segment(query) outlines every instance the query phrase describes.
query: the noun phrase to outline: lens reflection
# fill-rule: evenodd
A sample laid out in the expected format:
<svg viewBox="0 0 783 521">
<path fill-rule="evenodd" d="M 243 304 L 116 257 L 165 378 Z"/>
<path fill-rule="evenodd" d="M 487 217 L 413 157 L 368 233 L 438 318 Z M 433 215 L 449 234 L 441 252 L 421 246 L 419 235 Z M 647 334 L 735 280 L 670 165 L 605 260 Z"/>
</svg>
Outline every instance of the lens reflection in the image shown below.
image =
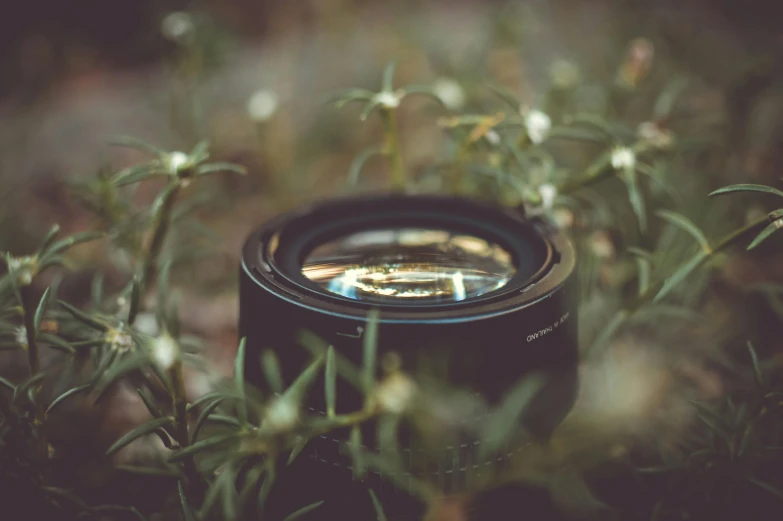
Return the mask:
<svg viewBox="0 0 783 521">
<path fill-rule="evenodd" d="M 315 248 L 305 260 L 301 273 L 331 293 L 362 301 L 422 303 L 454 302 L 476 297 L 501 288 L 509 281 L 516 271 L 510 253 L 498 245 L 478 237 L 436 229 L 405 228 L 401 229 L 383 229 L 359 232 L 330 241 Z"/>
</svg>

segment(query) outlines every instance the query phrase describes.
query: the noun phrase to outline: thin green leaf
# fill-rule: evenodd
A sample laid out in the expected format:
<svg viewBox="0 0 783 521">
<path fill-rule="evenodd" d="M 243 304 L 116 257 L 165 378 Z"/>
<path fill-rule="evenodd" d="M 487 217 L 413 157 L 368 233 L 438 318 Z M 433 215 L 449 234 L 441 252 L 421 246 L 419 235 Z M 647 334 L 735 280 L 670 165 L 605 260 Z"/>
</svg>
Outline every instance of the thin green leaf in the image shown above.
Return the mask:
<svg viewBox="0 0 783 521">
<path fill-rule="evenodd" d="M 481 434 L 479 448 L 479 458 L 483 458 L 494 453 L 498 449 L 512 436 L 521 423 L 525 412 L 530 404 L 537 395 L 546 382 L 545 377 L 541 374 L 534 373 L 523 377 L 505 397 L 499 407 L 491 413 L 481 428 Z"/>
<path fill-rule="evenodd" d="M 747 348 L 749 352 L 751 359 L 754 375 L 755 380 L 758 387 L 763 390 L 765 386 L 756 351 L 751 341 L 747 340 Z"/>
<path fill-rule="evenodd" d="M 195 173 L 197 176 L 201 176 L 216 172 L 231 172 L 243 175 L 247 175 L 247 169 L 243 166 L 230 163 L 211 163 L 209 164 L 202 165 L 196 168 Z"/>
<path fill-rule="evenodd" d="M 244 482 L 240 491 L 238 503 L 243 508 L 249 506 L 251 494 L 257 491 L 260 479 L 265 470 L 264 466 L 255 463 L 246 473 L 243 478 Z"/>
<path fill-rule="evenodd" d="M 404 87 L 404 91 L 406 96 L 411 95 L 421 95 L 426 96 L 430 98 L 436 102 L 445 109 L 449 108 L 447 106 L 441 97 L 436 94 L 432 88 L 428 86 L 416 85 L 409 85 Z"/>
<path fill-rule="evenodd" d="M 371 498 L 376 515 L 378 521 L 387 521 L 387 518 L 382 507 L 382 506 L 373 490 L 368 488 L 368 492 Z"/>
<path fill-rule="evenodd" d="M 92 511 L 92 508 L 87 503 L 70 491 L 69 491 L 62 488 L 45 486 L 40 489 L 48 494 L 67 501 L 85 511 Z"/>
<path fill-rule="evenodd" d="M 734 184 L 716 190 L 709 194 L 709 196 L 719 195 L 736 192 L 759 192 L 772 194 L 783 197 L 783 191 L 768 186 L 756 184 Z"/>
<path fill-rule="evenodd" d="M 156 429 L 173 423 L 174 419 L 173 417 L 155 418 L 154 419 L 133 429 L 120 438 L 107 449 L 106 456 L 111 456 L 137 439 L 153 433 Z"/>
<path fill-rule="evenodd" d="M 748 478 L 749 482 L 776 496 L 781 499 L 783 499 L 783 492 L 782 492 L 772 485 L 756 478 Z"/>
<path fill-rule="evenodd" d="M 131 290 L 129 310 L 128 317 L 128 324 L 133 324 L 139 311 L 140 307 L 140 286 L 138 278 L 134 276 L 131 283 Z"/>
<path fill-rule="evenodd" d="M 295 521 L 304 515 L 314 510 L 320 506 L 325 502 L 323 500 L 311 504 L 299 509 L 285 517 L 283 521 Z"/>
<path fill-rule="evenodd" d="M 53 400 L 46 410 L 45 413 L 47 416 L 61 403 L 68 398 L 78 393 L 82 392 L 91 388 L 93 386 L 90 384 L 84 384 L 73 388 L 65 392 Z"/>
<path fill-rule="evenodd" d="M 749 251 L 755 248 L 759 245 L 764 241 L 776 231 L 782 227 L 777 220 L 771 223 L 760 232 L 754 239 L 747 249 Z"/>
<path fill-rule="evenodd" d="M 397 64 L 397 60 L 393 60 L 388 63 L 384 69 L 382 76 L 382 91 L 391 92 L 394 90 L 394 75 L 396 70 Z"/>
<path fill-rule="evenodd" d="M 676 78 L 667 85 L 657 98 L 654 105 L 653 112 L 655 119 L 660 119 L 668 117 L 674 108 L 677 100 L 688 84 L 688 78 Z"/>
<path fill-rule="evenodd" d="M 358 154 L 351 164 L 349 171 L 348 180 L 347 182 L 349 186 L 357 186 L 361 172 L 367 161 L 376 155 L 383 155 L 384 151 L 382 147 L 373 147 L 365 150 Z"/>
<path fill-rule="evenodd" d="M 335 360 L 338 373 L 346 380 L 359 390 L 363 390 L 361 372 L 350 361 L 338 353 L 335 353 Z M 299 343 L 309 351 L 314 356 L 326 356 L 329 344 L 321 338 L 310 331 L 305 330 L 300 333 L 298 337 Z"/>
<path fill-rule="evenodd" d="M 651 256 L 648 252 L 634 248 L 629 248 L 628 251 L 634 255 L 637 263 L 638 279 L 638 296 L 644 295 L 648 291 L 652 267 Z"/>
<path fill-rule="evenodd" d="M 159 418 L 164 417 L 163 411 L 159 408 L 155 402 L 155 399 L 148 389 L 145 387 L 136 387 L 136 391 L 147 409 L 149 411 L 153 418 Z"/>
<path fill-rule="evenodd" d="M 44 316 L 51 294 L 51 287 L 47 287 L 47 288 L 42 296 L 40 301 L 35 312 L 34 319 L 34 323 L 35 333 L 36 337 L 40 330 L 40 326 Z"/>
<path fill-rule="evenodd" d="M 104 290 L 104 274 L 101 272 L 96 272 L 92 279 L 91 284 L 91 293 L 90 291 L 92 307 L 96 311 L 100 310 L 101 305 L 103 300 Z"/>
<path fill-rule="evenodd" d="M 62 307 L 76 319 L 86 325 L 96 330 L 103 332 L 108 330 L 110 326 L 99 320 L 94 318 L 64 301 L 60 300 L 59 303 Z"/>
<path fill-rule="evenodd" d="M 261 355 L 261 363 L 267 383 L 272 391 L 275 393 L 283 393 L 283 383 L 279 363 L 276 354 L 270 350 L 264 350 Z"/>
<path fill-rule="evenodd" d="M 207 393 L 199 397 L 190 404 L 189 409 L 193 409 L 202 405 L 206 402 L 217 399 L 235 399 L 240 398 L 235 394 L 233 389 L 229 390 L 214 391 Z"/>
<path fill-rule="evenodd" d="M 27 396 L 28 390 L 36 389 L 45 377 L 45 373 L 41 372 L 37 374 L 32 376 L 20 384 L 15 388 L 13 397 L 12 398 L 13 403 L 17 403 L 23 396 Z"/>
<path fill-rule="evenodd" d="M 376 97 L 366 103 L 360 115 L 360 121 L 366 121 L 372 113 L 376 108 L 382 105 L 382 100 Z"/>
<path fill-rule="evenodd" d="M 695 401 L 690 401 L 692 405 L 696 408 L 697 416 L 707 427 L 716 434 L 720 435 L 724 440 L 729 441 L 731 438 L 731 428 L 724 419 L 719 416 L 711 409 Z"/>
<path fill-rule="evenodd" d="M 228 434 L 214 436 L 197 442 L 184 448 L 179 449 L 175 454 L 168 458 L 168 463 L 176 463 L 193 456 L 198 453 L 225 443 L 237 439 L 237 433 L 232 433 Z"/>
<path fill-rule="evenodd" d="M 667 210 L 659 210 L 655 214 L 673 225 L 676 226 L 685 231 L 693 237 L 703 250 L 710 251 L 710 247 L 709 242 L 704 234 L 690 219 L 679 213 Z"/>
<path fill-rule="evenodd" d="M 40 252 L 45 252 L 52 243 L 59 232 L 60 228 L 59 224 L 54 224 L 50 229 L 44 239 L 39 249 Z"/>
<path fill-rule="evenodd" d="M 362 382 L 365 393 L 369 396 L 375 385 L 376 364 L 377 354 L 379 310 L 373 308 L 368 314 L 366 328 L 363 337 L 363 351 Z"/>
<path fill-rule="evenodd" d="M 190 160 L 194 163 L 199 163 L 205 160 L 209 157 L 209 140 L 203 140 L 198 142 L 191 151 L 189 155 Z"/>
<path fill-rule="evenodd" d="M 191 508 L 188 502 L 182 480 L 178 480 L 177 489 L 178 487 L 178 494 L 183 515 L 185 521 L 197 521 L 195 514 Z"/>
<path fill-rule="evenodd" d="M 327 416 L 331 418 L 335 415 L 336 401 L 336 366 L 333 346 L 329 346 L 326 357 L 325 376 L 325 396 L 327 411 Z"/>
<path fill-rule="evenodd" d="M 83 232 L 77 233 L 54 243 L 46 252 L 46 257 L 59 254 L 74 246 L 99 239 L 105 237 L 106 233 L 98 231 L 87 231 Z"/>
<path fill-rule="evenodd" d="M 210 414 L 220 405 L 224 398 L 218 398 L 205 407 L 201 412 L 191 432 L 191 438 L 190 443 L 193 444 L 198 440 L 198 436 L 206 421 Z"/>
<path fill-rule="evenodd" d="M 695 270 L 708 258 L 708 254 L 704 251 L 700 251 L 691 259 L 676 270 L 665 282 L 652 301 L 657 304 L 670 293 L 673 289 L 677 287 Z"/>
<path fill-rule="evenodd" d="M 248 424 L 248 417 L 247 404 L 245 399 L 245 389 L 244 380 L 245 362 L 246 338 L 242 338 L 239 343 L 235 360 L 235 367 L 234 382 L 237 394 L 241 397 L 237 406 L 237 414 L 240 424 L 244 426 Z"/>
<path fill-rule="evenodd" d="M 487 83 L 487 88 L 500 98 L 503 101 L 515 112 L 519 111 L 521 105 L 519 100 L 514 97 L 508 90 L 501 86 L 490 83 Z"/>
<path fill-rule="evenodd" d="M 1 386 L 5 387 L 13 392 L 17 388 L 15 387 L 17 386 L 7 379 L 1 376 L 0 377 L 0 386 Z"/>
<path fill-rule="evenodd" d="M 108 143 L 111 145 L 125 147 L 147 152 L 158 156 L 163 155 L 167 152 L 157 147 L 136 137 L 125 135 L 117 135 L 109 138 Z"/>
<path fill-rule="evenodd" d="M 351 430 L 348 447 L 353 463 L 353 474 L 355 479 L 362 479 L 366 471 L 366 465 L 363 457 L 362 444 L 362 437 L 360 428 L 358 425 L 354 425 Z"/>
<path fill-rule="evenodd" d="M 639 185 L 635 170 L 632 168 L 628 168 L 625 173 L 624 179 L 628 192 L 629 201 L 638 220 L 640 230 L 644 233 L 647 229 L 646 205 Z"/>
<path fill-rule="evenodd" d="M 45 333 L 40 335 L 41 336 L 37 339 L 41 342 L 45 344 L 52 349 L 53 349 L 69 354 L 74 354 L 76 350 L 73 345 L 60 338 L 55 335 Z"/>
<path fill-rule="evenodd" d="M 306 446 L 308 442 L 308 438 L 302 436 L 296 441 L 290 453 L 287 461 L 287 465 L 290 465 L 299 455 Z"/>
<path fill-rule="evenodd" d="M 608 342 L 625 322 L 629 317 L 628 310 L 621 310 L 614 314 L 609 322 L 601 331 L 593 341 L 586 353 L 593 354 L 599 352 L 605 347 Z"/>
<path fill-rule="evenodd" d="M 275 482 L 276 478 L 276 473 L 275 458 L 268 457 L 264 463 L 265 477 L 259 491 L 257 502 L 257 508 L 259 512 L 263 512 L 266 501 Z"/>
<path fill-rule="evenodd" d="M 309 387 L 315 380 L 324 361 L 324 356 L 319 356 L 300 374 L 286 391 L 282 394 L 281 400 L 291 400 L 297 407 L 301 405 L 303 399 L 306 392 Z"/>
<path fill-rule="evenodd" d="M 114 185 L 118 187 L 126 186 L 142 182 L 142 181 L 156 177 L 169 177 L 171 174 L 164 170 L 158 161 L 154 161 L 146 164 L 133 166 L 118 173 L 113 180 Z"/>
</svg>

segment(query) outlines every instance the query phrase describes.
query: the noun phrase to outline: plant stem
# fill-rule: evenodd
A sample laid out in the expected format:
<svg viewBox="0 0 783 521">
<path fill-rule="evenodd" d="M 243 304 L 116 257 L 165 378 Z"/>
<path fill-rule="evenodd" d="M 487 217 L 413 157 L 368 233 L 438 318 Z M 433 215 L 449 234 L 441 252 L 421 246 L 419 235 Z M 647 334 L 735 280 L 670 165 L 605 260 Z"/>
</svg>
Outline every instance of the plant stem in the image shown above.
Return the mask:
<svg viewBox="0 0 783 521">
<path fill-rule="evenodd" d="M 385 136 L 384 151 L 390 162 L 392 189 L 396 191 L 404 191 L 407 184 L 405 169 L 401 153 L 399 141 L 399 135 L 397 125 L 396 113 L 391 109 L 381 109 L 380 113 L 383 123 Z"/>
<path fill-rule="evenodd" d="M 169 228 L 173 206 L 177 195 L 181 186 L 179 180 L 174 180 L 175 184 L 168 187 L 162 196 L 159 208 L 154 217 L 153 226 L 153 234 L 150 245 L 144 260 L 140 285 L 140 293 L 143 295 L 149 284 L 153 280 L 157 273 L 158 265 L 158 260 Z"/>
<path fill-rule="evenodd" d="M 189 433 L 187 413 L 187 401 L 184 383 L 183 366 L 181 360 L 176 360 L 168 371 L 172 386 L 172 404 L 174 412 L 175 422 L 175 435 L 178 446 L 182 449 L 189 445 Z M 199 475 L 192 458 L 186 458 L 182 464 L 183 471 L 187 479 L 188 487 L 192 489 L 200 483 Z"/>
<path fill-rule="evenodd" d="M 21 285 L 20 292 L 22 302 L 23 316 L 25 331 L 26 331 L 28 359 L 30 371 L 30 378 L 40 373 L 40 356 L 37 341 L 37 334 L 35 326 L 35 314 L 37 305 L 33 297 L 31 285 Z M 45 422 L 45 410 L 43 404 L 36 394 L 35 405 L 35 417 L 34 421 L 38 438 L 38 451 L 41 465 L 45 468 L 45 464 L 48 460 L 49 454 L 44 424 Z M 37 386 L 37 390 L 40 390 L 40 382 Z"/>
</svg>

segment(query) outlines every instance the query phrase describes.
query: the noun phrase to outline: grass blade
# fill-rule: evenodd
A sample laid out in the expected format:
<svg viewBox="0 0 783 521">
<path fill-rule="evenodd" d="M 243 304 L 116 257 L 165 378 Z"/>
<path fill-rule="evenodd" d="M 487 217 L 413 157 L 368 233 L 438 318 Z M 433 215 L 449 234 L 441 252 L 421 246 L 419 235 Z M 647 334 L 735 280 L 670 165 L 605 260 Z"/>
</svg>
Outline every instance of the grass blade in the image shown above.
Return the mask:
<svg viewBox="0 0 783 521">
<path fill-rule="evenodd" d="M 178 480 L 178 493 L 181 507 L 185 521 L 196 521 L 196 517 L 189 504 L 186 496 L 182 480 Z"/>
<path fill-rule="evenodd" d="M 40 326 L 44 316 L 49 301 L 51 296 L 51 287 L 47 287 L 41 299 L 35 312 L 34 319 L 34 324 L 35 334 L 37 335 L 40 330 Z"/>
<path fill-rule="evenodd" d="M 763 376 L 761 371 L 757 354 L 753 345 L 751 341 L 747 341 L 747 347 L 751 358 L 755 381 L 760 390 L 764 388 Z"/>
<path fill-rule="evenodd" d="M 323 500 L 311 504 L 304 507 L 292 513 L 285 517 L 283 521 L 294 521 L 298 519 L 304 515 L 314 510 L 320 506 L 325 502 Z"/>
<path fill-rule="evenodd" d="M 54 410 L 57 405 L 61 403 L 68 398 L 78 393 L 86 390 L 91 388 L 93 386 L 90 384 L 85 384 L 73 388 L 65 392 L 53 400 L 45 412 L 47 416 Z"/>
<path fill-rule="evenodd" d="M 365 393 L 369 396 L 375 384 L 376 363 L 377 353 L 378 327 L 379 311 L 373 308 L 368 315 L 366 328 L 363 338 L 363 353 L 362 382 Z"/>
<path fill-rule="evenodd" d="M 776 220 L 763 229 L 754 239 L 751 243 L 747 248 L 748 252 L 749 251 L 755 248 L 763 242 L 776 231 L 781 228 L 780 221 Z"/>
<path fill-rule="evenodd" d="M 772 194 L 783 197 L 783 192 L 774 188 L 768 186 L 756 184 L 734 184 L 721 188 L 710 193 L 709 196 L 719 195 L 736 192 L 759 192 Z"/>
<path fill-rule="evenodd" d="M 77 320 L 90 327 L 99 331 L 105 332 L 110 327 L 106 324 L 92 317 L 71 305 L 64 301 L 60 300 L 59 303 L 63 308 Z"/>
<path fill-rule="evenodd" d="M 110 446 L 106 452 L 106 456 L 111 456 L 137 439 L 143 436 L 151 434 L 157 429 L 173 422 L 175 420 L 171 417 L 160 418 L 154 419 L 133 429 L 127 433 Z"/>
<path fill-rule="evenodd" d="M 329 346 L 327 351 L 325 373 L 325 397 L 328 417 L 334 417 L 336 405 L 336 369 L 334 351 L 333 346 Z"/>
<path fill-rule="evenodd" d="M 707 259 L 708 255 L 705 251 L 701 251 L 691 259 L 675 271 L 665 282 L 654 298 L 652 302 L 657 303 L 669 294 L 673 289 L 677 287 L 696 269 Z"/>
<path fill-rule="evenodd" d="M 269 388 L 275 393 L 282 393 L 284 388 L 279 363 L 275 353 L 270 350 L 265 350 L 261 355 L 261 363 Z"/>
<path fill-rule="evenodd" d="M 376 495 L 372 489 L 368 489 L 368 492 L 371 498 L 377 517 L 377 521 L 387 521 L 387 518 L 379 501 Z"/>
<path fill-rule="evenodd" d="M 709 242 L 704 234 L 690 219 L 679 213 L 667 210 L 658 210 L 656 215 L 673 225 L 683 230 L 689 234 L 694 238 L 704 251 L 710 251 Z"/>
<path fill-rule="evenodd" d="M 244 373 L 245 367 L 246 338 L 242 338 L 239 343 L 235 360 L 235 369 L 234 378 L 235 390 L 240 398 L 237 405 L 237 414 L 239 422 L 243 426 L 247 425 L 248 421 L 248 417 L 247 404 L 245 398 Z"/>
</svg>

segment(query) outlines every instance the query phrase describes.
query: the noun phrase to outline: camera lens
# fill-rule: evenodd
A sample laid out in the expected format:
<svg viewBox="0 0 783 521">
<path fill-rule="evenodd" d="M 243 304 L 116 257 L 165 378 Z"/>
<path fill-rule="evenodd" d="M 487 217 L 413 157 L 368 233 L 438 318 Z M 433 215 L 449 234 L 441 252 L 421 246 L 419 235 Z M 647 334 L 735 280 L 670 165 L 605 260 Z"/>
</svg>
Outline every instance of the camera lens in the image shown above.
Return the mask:
<svg viewBox="0 0 783 521">
<path fill-rule="evenodd" d="M 276 352 L 285 384 L 291 384 L 312 359 L 299 342 L 300 332 L 309 330 L 334 347 L 336 352 L 359 367 L 362 362 L 362 345 L 369 311 L 378 310 L 378 357 L 394 352 L 406 372 L 445 379 L 452 385 L 479 395 L 489 404 L 497 404 L 524 377 L 533 373 L 544 375 L 546 382 L 526 410 L 521 423 L 533 436 L 546 437 L 571 409 L 576 395 L 578 353 L 576 335 L 577 290 L 574 249 L 568 239 L 543 219 L 526 217 L 522 212 L 455 197 L 416 195 L 385 195 L 327 201 L 301 208 L 271 220 L 250 235 L 243 250 L 240 274 L 240 335 L 246 338 L 246 379 L 268 393 L 259 361 L 263 349 Z M 371 486 L 380 497 L 389 519 L 416 519 L 418 505 L 379 481 L 379 476 L 369 473 L 362 484 L 353 480 L 352 461 L 342 449 L 349 432 L 339 432 L 312 439 L 294 463 L 279 475 L 269 514 L 273 520 L 309 503 L 327 500 L 306 519 L 372 520 L 375 516 L 366 488 Z M 454 492 L 465 485 L 466 469 L 476 466 L 470 443 L 444 447 L 453 462 L 446 488 Z M 338 380 L 337 414 L 361 410 L 364 397 L 352 386 Z M 325 415 L 325 400 L 317 382 L 305 405 L 311 414 Z M 409 439 L 402 434 L 403 451 L 407 454 L 410 473 L 417 473 L 415 447 L 403 445 Z M 520 448 L 512 447 L 486 465 L 507 465 Z M 373 437 L 366 436 L 366 444 L 374 450 Z"/>
<path fill-rule="evenodd" d="M 355 232 L 320 245 L 307 255 L 302 270 L 306 277 L 328 291 L 349 298 L 382 304 L 397 301 L 416 304 L 463 301 L 501 288 L 509 281 L 516 270 L 512 262 L 511 254 L 499 245 L 482 238 L 439 229 L 411 228 L 396 229 L 392 228 Z"/>
</svg>

